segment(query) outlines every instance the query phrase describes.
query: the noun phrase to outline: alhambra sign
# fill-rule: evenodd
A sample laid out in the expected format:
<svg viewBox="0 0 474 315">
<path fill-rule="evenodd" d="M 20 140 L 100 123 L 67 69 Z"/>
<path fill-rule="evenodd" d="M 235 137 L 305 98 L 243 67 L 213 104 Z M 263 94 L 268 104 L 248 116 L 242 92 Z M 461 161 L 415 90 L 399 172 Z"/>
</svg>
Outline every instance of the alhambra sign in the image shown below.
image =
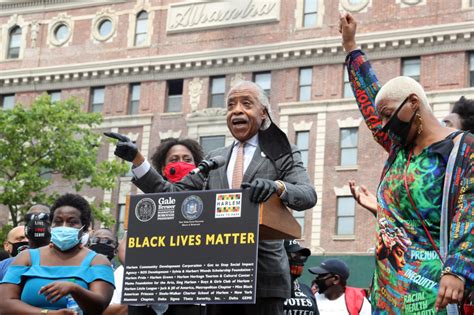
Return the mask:
<svg viewBox="0 0 474 315">
<path fill-rule="evenodd" d="M 175 4 L 171 4 L 168 10 L 167 23 L 167 33 L 195 31 L 209 29 L 249 24 L 264 23 L 279 21 L 280 13 L 280 0 L 245 0 L 241 1 L 223 0 L 217 1 L 207 1 L 187 2 Z"/>
</svg>

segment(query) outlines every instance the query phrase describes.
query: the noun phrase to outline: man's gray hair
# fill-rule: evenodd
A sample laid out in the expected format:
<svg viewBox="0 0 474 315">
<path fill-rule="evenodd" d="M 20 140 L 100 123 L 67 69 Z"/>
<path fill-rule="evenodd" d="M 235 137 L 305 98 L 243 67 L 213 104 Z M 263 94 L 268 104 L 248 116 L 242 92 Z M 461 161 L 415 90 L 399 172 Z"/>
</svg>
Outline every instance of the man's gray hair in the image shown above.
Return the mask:
<svg viewBox="0 0 474 315">
<path fill-rule="evenodd" d="M 229 95 L 235 90 L 244 87 L 253 87 L 257 92 L 256 96 L 259 103 L 267 112 L 269 117 L 264 120 L 260 128 L 262 130 L 267 129 L 270 125 L 273 118 L 272 112 L 268 97 L 262 87 L 254 82 L 245 80 L 241 80 L 234 84 L 230 89 L 227 95 L 226 104 L 228 103 L 229 99 Z"/>
</svg>

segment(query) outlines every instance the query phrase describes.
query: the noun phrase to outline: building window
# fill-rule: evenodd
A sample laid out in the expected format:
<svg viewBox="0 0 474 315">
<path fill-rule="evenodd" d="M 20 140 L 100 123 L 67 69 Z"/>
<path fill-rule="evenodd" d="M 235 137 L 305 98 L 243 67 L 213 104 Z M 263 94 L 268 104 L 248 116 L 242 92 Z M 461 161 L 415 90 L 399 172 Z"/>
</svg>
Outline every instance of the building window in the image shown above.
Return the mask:
<svg viewBox="0 0 474 315">
<path fill-rule="evenodd" d="M 91 102 L 90 111 L 93 112 L 102 112 L 104 103 L 104 99 L 105 89 L 104 87 L 95 87 L 97 88 L 92 88 L 91 98 Z"/>
<path fill-rule="evenodd" d="M 309 131 L 298 131 L 300 132 L 296 132 L 296 144 L 298 148 L 301 153 L 301 157 L 304 165 L 306 168 L 308 164 L 309 144 Z"/>
<path fill-rule="evenodd" d="M 125 204 L 119 204 L 118 207 L 117 211 L 116 230 L 116 234 L 119 240 L 120 239 L 123 237 L 124 232 L 125 212 Z"/>
<path fill-rule="evenodd" d="M 51 103 L 60 101 L 61 99 L 61 91 L 57 90 L 55 91 L 49 91 L 47 92 L 51 99 Z"/>
<path fill-rule="evenodd" d="M 225 77 L 223 76 L 221 77 L 217 77 L 211 78 L 210 93 L 210 100 L 209 107 L 214 108 L 220 107 L 224 107 L 225 101 Z"/>
<path fill-rule="evenodd" d="M 470 65 L 470 69 L 469 74 L 470 72 L 470 87 L 474 87 L 474 52 L 471 52 L 470 55 L 470 59 L 469 63 Z"/>
<path fill-rule="evenodd" d="M 470 6 L 473 7 L 474 7 L 474 0 L 470 0 Z"/>
<path fill-rule="evenodd" d="M 302 234 L 304 235 L 304 231 L 305 223 L 304 225 L 305 217 L 305 211 L 297 211 L 293 210 L 292 212 L 293 216 L 299 224 L 301 227 Z"/>
<path fill-rule="evenodd" d="M 13 94 L 4 94 L 6 95 L 2 95 L 1 99 L 2 103 L 2 109 L 6 110 L 7 109 L 13 109 L 15 104 L 15 95 Z"/>
<path fill-rule="evenodd" d="M 303 23 L 303 27 L 312 27 L 316 26 L 317 22 L 317 13 L 318 1 L 316 0 L 304 0 L 304 6 Z"/>
<path fill-rule="evenodd" d="M 200 143 L 203 150 L 204 154 L 208 154 L 211 151 L 215 149 L 224 147 L 225 145 L 225 136 L 202 136 L 204 137 L 200 137 Z"/>
<path fill-rule="evenodd" d="M 172 80 L 168 81 L 168 99 L 166 112 L 180 112 L 181 110 L 182 105 L 183 85 L 183 79 L 179 79 L 181 80 Z"/>
<path fill-rule="evenodd" d="M 104 38 L 105 38 L 111 34 L 112 30 L 112 21 L 108 19 L 104 19 L 106 20 L 101 21 L 98 27 L 99 35 Z"/>
<path fill-rule="evenodd" d="M 130 100 L 129 101 L 128 114 L 138 114 L 139 109 L 140 93 L 140 83 L 130 84 L 130 91 L 129 96 Z"/>
<path fill-rule="evenodd" d="M 65 24 L 60 24 L 55 28 L 54 32 L 54 36 L 56 41 L 61 44 L 66 42 L 70 35 L 70 31 L 69 27 Z"/>
<path fill-rule="evenodd" d="M 312 68 L 301 68 L 299 72 L 299 101 L 307 101 L 311 100 L 312 75 Z"/>
<path fill-rule="evenodd" d="M 344 98 L 348 98 L 353 97 L 353 92 L 350 84 L 348 71 L 347 70 L 346 66 L 344 66 L 343 69 L 344 74 L 343 85 L 343 96 Z"/>
<path fill-rule="evenodd" d="M 406 58 L 402 59 L 402 74 L 403 76 L 407 76 L 412 78 L 419 82 L 420 78 L 420 66 L 421 62 L 419 57 L 414 57 L 416 58 Z"/>
<path fill-rule="evenodd" d="M 340 159 L 340 166 L 349 165 L 357 165 L 357 156 L 358 134 L 358 128 L 340 128 L 340 146 L 341 150 Z"/>
<path fill-rule="evenodd" d="M 355 211 L 355 201 L 353 197 L 337 197 L 337 218 L 336 235 L 354 235 Z"/>
<path fill-rule="evenodd" d="M 254 82 L 260 86 L 264 91 L 266 94 L 268 98 L 270 98 L 271 82 L 271 72 L 262 72 L 260 73 L 255 73 L 254 76 Z"/>
<path fill-rule="evenodd" d="M 8 59 L 15 59 L 19 58 L 20 53 L 21 41 L 21 28 L 18 26 L 16 26 L 11 29 L 9 36 L 9 42 L 7 56 Z"/>
<path fill-rule="evenodd" d="M 137 16 L 136 22 L 135 37 L 134 45 L 137 46 L 141 46 L 145 44 L 147 40 L 147 32 L 148 26 L 147 28 L 148 20 L 148 13 L 145 11 L 141 11 Z"/>
</svg>

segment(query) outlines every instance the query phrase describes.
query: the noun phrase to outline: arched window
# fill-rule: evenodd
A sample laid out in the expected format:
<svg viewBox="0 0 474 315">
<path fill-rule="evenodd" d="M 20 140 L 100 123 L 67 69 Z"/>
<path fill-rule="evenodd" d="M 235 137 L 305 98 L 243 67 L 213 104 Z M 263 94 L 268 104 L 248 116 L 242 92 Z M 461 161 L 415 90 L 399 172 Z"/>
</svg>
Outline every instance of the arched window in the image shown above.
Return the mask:
<svg viewBox="0 0 474 315">
<path fill-rule="evenodd" d="M 137 46 L 141 46 L 145 44 L 147 39 L 147 30 L 148 18 L 148 14 L 146 11 L 142 11 L 137 14 L 136 24 L 134 45 Z"/>
<path fill-rule="evenodd" d="M 21 28 L 18 26 L 14 26 L 11 30 L 9 34 L 9 41 L 7 57 L 9 59 L 14 59 L 19 58 L 21 42 Z"/>
</svg>

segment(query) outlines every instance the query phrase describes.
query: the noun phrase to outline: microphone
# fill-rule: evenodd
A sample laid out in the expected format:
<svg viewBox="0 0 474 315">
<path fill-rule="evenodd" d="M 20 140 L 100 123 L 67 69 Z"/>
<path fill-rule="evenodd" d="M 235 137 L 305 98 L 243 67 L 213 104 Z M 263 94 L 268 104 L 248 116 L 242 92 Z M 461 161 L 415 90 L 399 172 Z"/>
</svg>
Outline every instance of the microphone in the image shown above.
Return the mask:
<svg viewBox="0 0 474 315">
<path fill-rule="evenodd" d="M 198 173 L 201 172 L 206 174 L 210 172 L 208 171 L 214 170 L 224 165 L 225 165 L 226 159 L 222 156 L 216 156 L 208 160 L 203 160 L 199 163 L 197 168 L 194 169 L 189 173 L 193 175 Z"/>
</svg>

